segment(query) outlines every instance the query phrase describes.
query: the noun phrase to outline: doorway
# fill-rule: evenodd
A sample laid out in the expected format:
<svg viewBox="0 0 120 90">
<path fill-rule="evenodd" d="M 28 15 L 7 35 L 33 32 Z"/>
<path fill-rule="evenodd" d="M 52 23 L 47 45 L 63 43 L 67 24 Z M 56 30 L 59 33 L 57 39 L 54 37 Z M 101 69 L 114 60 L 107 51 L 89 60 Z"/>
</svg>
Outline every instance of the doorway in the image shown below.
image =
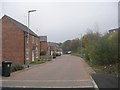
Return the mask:
<svg viewBox="0 0 120 90">
<path fill-rule="evenodd" d="M 34 50 L 32 50 L 32 62 L 34 62 Z"/>
</svg>

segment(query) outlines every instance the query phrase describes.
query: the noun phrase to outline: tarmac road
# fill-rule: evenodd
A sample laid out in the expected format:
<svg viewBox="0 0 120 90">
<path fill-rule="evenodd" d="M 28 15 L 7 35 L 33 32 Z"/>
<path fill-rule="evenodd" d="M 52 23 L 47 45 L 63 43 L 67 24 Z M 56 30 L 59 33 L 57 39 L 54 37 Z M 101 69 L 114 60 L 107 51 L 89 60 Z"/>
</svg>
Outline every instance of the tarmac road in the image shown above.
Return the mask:
<svg viewBox="0 0 120 90">
<path fill-rule="evenodd" d="M 94 73 L 94 72 L 84 61 L 84 60 L 79 57 L 68 55 L 63 55 L 49 62 L 42 64 L 33 66 L 28 69 L 27 69 L 20 71 L 12 73 L 10 77 L 5 77 L 1 78 L 3 79 L 2 83 L 2 87 L 15 87 L 32 88 L 93 88 L 93 84 L 91 79 L 90 77 L 90 73 Z"/>
</svg>

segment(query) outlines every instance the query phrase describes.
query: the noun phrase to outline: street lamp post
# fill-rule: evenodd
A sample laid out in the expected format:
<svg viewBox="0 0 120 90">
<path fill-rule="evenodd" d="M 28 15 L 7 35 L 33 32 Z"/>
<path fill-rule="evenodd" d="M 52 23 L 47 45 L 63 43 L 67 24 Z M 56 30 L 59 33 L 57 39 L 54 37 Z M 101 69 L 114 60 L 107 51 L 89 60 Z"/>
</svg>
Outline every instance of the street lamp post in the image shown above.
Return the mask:
<svg viewBox="0 0 120 90">
<path fill-rule="evenodd" d="M 29 69 L 29 57 L 30 59 L 29 54 L 29 30 L 30 18 L 30 14 L 31 12 L 35 12 L 37 10 L 29 10 L 28 13 L 28 40 L 27 38 L 28 42 L 28 55 L 27 66 Z"/>
</svg>

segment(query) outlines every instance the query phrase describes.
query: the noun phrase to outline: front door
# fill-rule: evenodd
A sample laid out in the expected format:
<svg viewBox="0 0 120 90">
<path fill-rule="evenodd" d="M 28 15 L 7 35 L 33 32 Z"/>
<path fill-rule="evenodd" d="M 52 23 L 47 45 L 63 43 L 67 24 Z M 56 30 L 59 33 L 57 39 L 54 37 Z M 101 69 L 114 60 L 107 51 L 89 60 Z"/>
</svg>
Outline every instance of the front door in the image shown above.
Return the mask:
<svg viewBox="0 0 120 90">
<path fill-rule="evenodd" d="M 32 50 L 32 60 L 34 63 L 34 50 Z"/>
</svg>

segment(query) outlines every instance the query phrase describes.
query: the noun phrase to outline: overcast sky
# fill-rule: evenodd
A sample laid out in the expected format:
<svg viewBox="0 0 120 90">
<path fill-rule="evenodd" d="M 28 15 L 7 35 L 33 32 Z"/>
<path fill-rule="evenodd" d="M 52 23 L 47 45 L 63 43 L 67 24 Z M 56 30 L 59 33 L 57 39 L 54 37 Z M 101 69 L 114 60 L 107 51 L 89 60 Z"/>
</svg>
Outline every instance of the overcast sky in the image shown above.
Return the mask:
<svg viewBox="0 0 120 90">
<path fill-rule="evenodd" d="M 69 39 L 73 39 L 81 36 L 80 35 L 80 34 L 84 35 L 87 31 L 88 28 L 93 29 L 91 30 L 95 31 L 99 30 L 100 33 L 104 33 L 110 29 L 117 28 L 118 26 L 118 0 L 104 0 L 104 2 L 100 2 L 101 1 L 102 0 L 96 0 L 96 1 L 100 1 L 99 2 L 96 2 L 93 0 L 90 2 L 91 0 L 86 1 L 84 2 L 81 0 L 81 2 L 77 0 L 64 0 L 66 1 L 60 0 L 48 0 L 40 0 L 38 3 L 37 0 L 32 0 L 28 2 L 15 2 L 12 0 L 13 2 L 7 1 L 9 0 L 3 0 L 5 1 L 0 3 L 0 7 L 2 11 L 2 14 L 0 11 L 0 17 L 2 17 L 4 13 L 5 14 L 9 16 L 26 25 L 27 25 L 27 14 L 28 10 L 33 10 L 33 9 L 37 10 L 36 12 L 32 12 L 30 15 L 30 28 L 39 35 L 42 36 L 47 35 L 48 37 L 48 41 L 61 42 L 62 42 Z M 112 2 L 112 1 L 116 1 L 117 2 Z"/>
</svg>

